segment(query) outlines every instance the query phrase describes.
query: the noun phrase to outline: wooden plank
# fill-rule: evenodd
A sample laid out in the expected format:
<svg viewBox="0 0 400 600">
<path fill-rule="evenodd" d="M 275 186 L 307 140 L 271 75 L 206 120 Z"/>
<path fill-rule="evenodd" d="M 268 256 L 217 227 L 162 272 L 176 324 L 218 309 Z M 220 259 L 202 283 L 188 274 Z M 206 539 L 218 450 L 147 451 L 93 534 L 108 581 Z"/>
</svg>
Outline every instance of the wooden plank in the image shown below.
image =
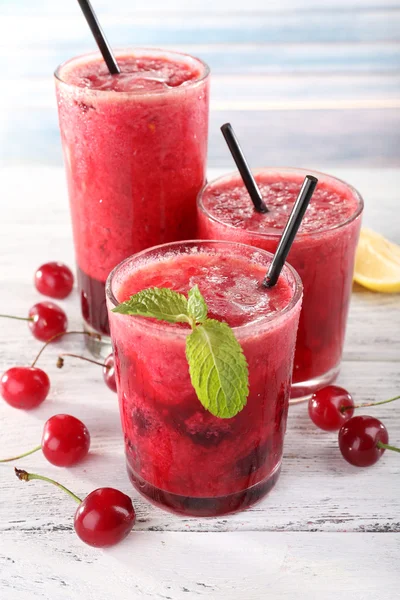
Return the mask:
<svg viewBox="0 0 400 600">
<path fill-rule="evenodd" d="M 113 14 L 103 15 L 102 24 L 110 41 L 121 47 L 132 45 L 147 45 L 162 46 L 166 44 L 213 44 L 274 43 L 391 42 L 400 41 L 400 10 L 368 10 L 360 12 L 334 11 L 324 11 L 256 14 L 252 13 L 241 14 L 229 13 L 219 18 L 214 14 L 209 12 L 198 14 L 193 20 L 185 13 L 166 13 L 162 19 L 161 27 L 159 14 L 138 15 L 136 9 L 132 15 Z M 0 45 L 12 52 L 16 48 L 23 46 L 33 49 L 52 46 L 60 48 L 70 47 L 75 49 L 87 44 L 91 40 L 89 30 L 81 14 L 60 18 L 56 10 L 44 16 L 36 14 L 29 17 L 18 15 L 7 15 L 2 18 Z"/>
<path fill-rule="evenodd" d="M 358 73 L 345 75 L 329 74 L 255 75 L 243 75 L 215 74 L 212 79 L 211 109 L 220 111 L 227 110 L 303 110 L 369 108 L 393 108 L 398 107 L 400 94 L 400 76 L 396 74 L 364 74 Z"/>
<path fill-rule="evenodd" d="M 367 290 L 355 284 L 349 313 L 344 358 L 351 361 L 364 360 L 370 360 L 372 354 L 382 360 L 400 360 L 400 337 L 393 334 L 396 330 L 400 331 L 400 300 L 398 295 L 389 295 L 383 296 Z M 392 230 L 397 229 L 391 238 L 399 240 L 399 227 L 392 223 Z M 372 223 L 376 231 L 383 231 L 377 223 Z"/>
<path fill-rule="evenodd" d="M 345 538 L 341 534 L 283 533 L 266 534 L 257 532 L 221 534 L 181 533 L 136 533 L 120 545 L 104 552 L 83 547 L 74 538 L 72 533 L 56 531 L 46 535 L 32 534 L 2 534 L 0 586 L 7 600 L 69 600 L 82 597 L 95 600 L 122 600 L 128 598 L 155 600 L 189 600 L 193 598 L 208 598 L 214 600 L 259 600 L 264 597 L 272 597 L 284 600 L 322 598 L 326 600 L 336 600 L 339 593 L 341 600 L 388 600 L 396 597 L 398 590 L 398 553 L 400 549 L 400 536 L 377 534 L 346 534 Z"/>
<path fill-rule="evenodd" d="M 372 45 L 360 43 L 348 44 L 265 44 L 261 45 L 243 44 L 204 45 L 194 44 L 165 44 L 164 47 L 188 53 L 202 58 L 216 74 L 258 74 L 319 73 L 328 74 L 341 73 L 379 73 L 383 74 L 398 73 L 400 62 L 400 45 L 395 43 L 377 43 Z M 11 55 L 8 48 L 0 48 L 0 60 L 3 76 L 7 79 L 26 77 L 45 77 L 50 75 L 59 64 L 71 57 L 94 49 L 93 43 L 89 40 L 84 44 L 71 44 L 64 48 L 56 45 L 48 48 L 27 50 L 23 47 L 15 48 Z"/>
<path fill-rule="evenodd" d="M 139 14 L 155 13 L 163 15 L 167 13 L 211 13 L 223 15 L 236 12 L 240 13 L 265 12 L 311 12 L 324 10 L 333 11 L 355 12 L 368 9 L 399 9 L 399 0 L 349 0 L 327 0 L 322 3 L 318 0 L 290 0 L 271 0 L 267 2 L 263 0 L 249 0 L 245 3 L 241 0 L 221 0 L 217 3 L 213 0 L 193 0 L 189 3 L 185 0 L 169 0 L 168 5 L 162 0 L 152 0 L 146 3 L 132 5 L 131 0 L 118 0 L 112 4 L 107 0 L 94 0 L 93 4 L 100 17 L 108 14 L 124 16 Z M 21 0 L 17 3 L 13 0 L 2 0 L 0 8 L 0 14 L 17 14 L 23 16 L 58 14 L 62 16 L 79 14 L 79 9 L 75 3 L 55 3 L 50 0 L 36 0 L 33 6 L 31 0 Z"/>
<path fill-rule="evenodd" d="M 312 75 L 308 74 L 276 75 L 230 75 L 213 73 L 212 78 L 211 111 L 288 110 L 348 109 L 355 108 L 400 108 L 400 74 L 390 74 Z M 23 109 L 25 119 L 30 109 L 48 109 L 55 110 L 55 94 L 53 76 L 50 74 L 45 78 L 3 79 L 2 93 L 0 97 L 0 106 L 11 113 L 16 110 Z"/>
<path fill-rule="evenodd" d="M 262 502 L 245 512 L 223 518 L 210 519 L 180 518 L 153 507 L 145 501 L 131 488 L 125 470 L 116 396 L 104 387 L 100 371 L 77 362 L 65 366 L 64 371 L 57 371 L 54 362 L 58 350 L 50 349 L 41 361 L 41 365 L 50 375 L 54 389 L 47 402 L 32 413 L 21 414 L 2 403 L 0 407 L 0 420 L 7 429 L 0 446 L 1 457 L 36 446 L 44 419 L 58 411 L 75 415 L 86 423 L 92 435 L 92 452 L 84 464 L 64 472 L 63 483 L 81 496 L 102 485 L 114 486 L 132 496 L 137 514 L 136 530 L 148 531 L 219 532 L 233 531 L 378 532 L 400 532 L 399 507 L 400 465 L 396 454 L 387 452 L 378 465 L 369 469 L 358 469 L 347 464 L 340 455 L 335 433 L 327 433 L 315 428 L 308 418 L 306 404 L 295 406 L 290 409 L 281 477 L 276 487 Z M 3 503 L 0 512 L 0 532 L 16 531 L 41 537 L 58 530 L 71 531 L 73 509 L 70 498 L 45 483 L 35 482 L 25 486 L 16 480 L 12 465 L 0 465 L 0 480 L 3 498 L 13 498 L 12 514 Z M 396 395 L 400 386 L 400 363 L 368 363 L 343 363 L 339 384 L 352 391 L 357 402 L 381 400 Z M 374 414 L 387 424 L 391 443 L 400 443 L 400 413 L 393 404 L 363 410 L 361 414 Z M 39 454 L 18 461 L 17 466 L 55 478 L 60 477 L 60 470 L 47 464 Z M 26 336 L 19 338 L 19 352 L 15 353 L 15 343 L 9 347 L 7 356 L 20 364 L 32 351 Z M 83 345 L 77 340 L 60 345 L 63 349 L 81 351 Z M 21 448 L 20 427 L 24 427 L 24 440 Z M 380 490 L 379 500 L 372 490 Z M 3 351 L 0 363 L 5 364 Z"/>
<path fill-rule="evenodd" d="M 21 415 L 3 403 L 0 407 L 0 420 L 7 429 L 0 446 L 1 457 L 37 445 L 44 419 L 58 411 L 73 414 L 85 422 L 92 434 L 92 452 L 82 465 L 64 472 L 63 483 L 81 496 L 102 485 L 114 486 L 132 496 L 137 514 L 136 530 L 150 531 L 215 532 L 237 531 L 374 532 L 400 532 L 399 505 L 400 481 L 400 465 L 396 454 L 388 452 L 374 468 L 358 469 L 347 464 L 341 456 L 337 446 L 337 434 L 323 432 L 315 428 L 308 418 L 306 404 L 290 408 L 282 472 L 279 482 L 267 498 L 247 511 L 227 517 L 212 519 L 180 518 L 149 505 L 131 487 L 124 467 L 123 448 L 116 397 L 104 387 L 100 370 L 77 362 L 65 366 L 63 372 L 55 369 L 55 358 L 60 349 L 50 349 L 40 362 L 51 378 L 53 390 L 46 403 L 33 412 Z M 0 466 L 0 481 L 3 498 L 13 498 L 13 509 L 11 515 L 4 502 L 0 509 L 0 533 L 10 531 L 45 536 L 54 530 L 71 531 L 73 507 L 70 498 L 45 483 L 35 482 L 25 485 L 17 481 L 11 465 L 4 464 Z M 381 400 L 396 395 L 400 386 L 400 363 L 358 362 L 344 363 L 338 383 L 351 391 L 358 402 Z M 363 410 L 361 414 L 373 414 L 387 424 L 392 444 L 400 444 L 400 414 L 394 404 Z M 2 343 L 1 364 L 23 363 L 33 355 L 31 342 L 22 333 L 17 349 L 15 343 L 8 345 L 6 360 Z M 16 466 L 55 478 L 60 477 L 60 470 L 46 463 L 41 455 L 36 454 L 19 461 Z M 66 341 L 58 347 L 79 352 L 83 349 L 80 341 Z M 24 430 L 23 448 L 21 446 L 21 426 Z M 381 490 L 378 500 L 373 490 Z"/>
<path fill-rule="evenodd" d="M 394 167 L 400 165 L 400 113 L 398 109 L 308 110 L 285 110 L 253 111 L 225 109 L 212 111 L 210 117 L 209 154 L 208 158 L 210 167 L 223 166 L 231 169 L 232 161 L 219 130 L 224 122 L 231 121 L 246 150 L 250 164 L 254 167 L 269 165 L 294 165 L 307 168 L 317 163 L 334 166 L 375 167 Z M 56 111 L 54 106 L 53 110 L 37 109 L 9 111 L 2 124 L 2 143 L 0 149 L 0 165 L 37 164 L 62 165 L 61 152 Z"/>
<path fill-rule="evenodd" d="M 342 110 L 332 111 L 324 110 L 310 111 L 303 115 L 298 111 L 274 111 L 254 112 L 222 110 L 211 114 L 210 125 L 209 160 L 211 166 L 222 166 L 231 167 L 232 161 L 219 131 L 220 124 L 231 121 L 244 147 L 249 161 L 254 168 L 269 165 L 293 165 L 306 168 L 317 163 L 333 166 L 337 165 L 382 167 L 399 165 L 400 131 L 400 114 L 398 110 L 392 110 Z"/>
<path fill-rule="evenodd" d="M 80 362 L 66 364 L 63 371 L 55 369 L 55 359 L 61 349 L 85 353 L 82 340 L 68 339 L 44 352 L 40 364 L 51 376 L 52 390 L 47 401 L 35 411 L 23 414 L 0 402 L 0 457 L 37 445 L 44 419 L 57 412 L 73 413 L 87 424 L 92 434 L 92 452 L 82 465 L 63 471 L 62 481 L 80 495 L 102 485 L 112 485 L 133 496 L 138 518 L 134 532 L 122 544 L 106 551 L 94 550 L 80 543 L 73 531 L 72 519 L 75 507 L 70 498 L 42 482 L 18 483 L 9 464 L 0 464 L 1 508 L 0 588 L 6 600 L 67 600 L 80 597 L 101 600 L 133 598 L 151 600 L 184 600 L 201 597 L 217 600 L 259 600 L 265 593 L 281 600 L 320 598 L 336 600 L 338 592 L 343 600 L 387 600 L 397 597 L 398 583 L 400 464 L 395 455 L 388 452 L 373 469 L 355 469 L 343 461 L 337 448 L 336 435 L 317 430 L 309 421 L 305 404 L 290 408 L 282 474 L 277 486 L 265 500 L 244 513 L 220 519 L 183 519 L 150 506 L 132 490 L 123 465 L 123 450 L 116 396 L 104 386 L 100 369 Z M 2 277 L 2 306 L 21 314 L 38 298 L 30 281 L 36 266 L 52 257 L 72 263 L 72 248 L 63 170 L 26 168 L 1 170 L 2 210 L 0 245 L 0 270 Z M 343 364 L 339 382 L 353 393 L 356 401 L 380 400 L 395 395 L 400 387 L 399 347 L 396 332 L 399 328 L 399 296 L 368 295 L 355 295 L 357 310 L 351 317 L 358 339 L 346 343 L 355 353 Z M 333 173 L 359 186 L 367 199 L 368 215 L 385 234 L 398 233 L 395 220 L 388 218 L 397 205 L 399 169 L 386 171 L 339 169 Z M 29 364 L 40 344 L 28 335 L 25 323 L 3 321 L 0 342 L 0 371 L 14 364 Z M 391 442 L 400 444 L 400 414 L 394 403 L 367 410 L 387 423 Z M 19 461 L 19 466 L 60 479 L 61 471 L 45 462 L 40 453 Z M 72 327 L 79 327 L 77 292 L 60 304 L 67 309 Z M 387 331 L 388 339 L 377 339 L 377 333 Z M 209 172 L 210 179 L 220 174 L 220 169 Z M 358 351 L 369 354 L 359 361 Z"/>
</svg>

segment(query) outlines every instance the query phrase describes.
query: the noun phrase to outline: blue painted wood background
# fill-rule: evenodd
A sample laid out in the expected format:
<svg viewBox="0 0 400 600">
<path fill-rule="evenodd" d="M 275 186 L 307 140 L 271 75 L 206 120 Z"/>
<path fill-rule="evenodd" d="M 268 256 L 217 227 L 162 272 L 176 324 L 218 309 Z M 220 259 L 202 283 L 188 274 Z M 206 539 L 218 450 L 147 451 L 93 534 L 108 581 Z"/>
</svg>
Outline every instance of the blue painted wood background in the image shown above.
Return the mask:
<svg viewBox="0 0 400 600">
<path fill-rule="evenodd" d="M 396 0 L 195 0 L 149 0 L 140 4 L 131 0 L 92 0 L 111 44 L 115 47 L 128 45 L 157 46 L 179 49 L 199 56 L 209 63 L 213 73 L 210 132 L 209 166 L 230 167 L 232 163 L 219 131 L 219 126 L 228 119 L 235 126 L 252 166 L 288 164 L 306 167 L 353 166 L 382 167 L 400 165 L 400 2 Z M 0 0 L 0 70 L 1 74 L 0 165 L 27 164 L 62 165 L 52 76 L 55 67 L 64 60 L 95 47 L 76 0 Z"/>
</svg>

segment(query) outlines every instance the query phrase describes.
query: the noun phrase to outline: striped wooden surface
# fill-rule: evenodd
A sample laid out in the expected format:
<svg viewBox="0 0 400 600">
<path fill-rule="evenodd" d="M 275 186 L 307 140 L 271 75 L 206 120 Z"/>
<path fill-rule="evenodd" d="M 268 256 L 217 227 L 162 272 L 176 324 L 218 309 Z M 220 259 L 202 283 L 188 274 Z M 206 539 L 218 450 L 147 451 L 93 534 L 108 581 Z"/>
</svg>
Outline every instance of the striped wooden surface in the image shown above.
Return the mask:
<svg viewBox="0 0 400 600">
<path fill-rule="evenodd" d="M 0 456 L 8 456 L 37 445 L 44 419 L 60 411 L 76 415 L 86 423 L 92 435 L 92 450 L 86 462 L 68 470 L 56 469 L 38 453 L 19 461 L 18 466 L 60 479 L 80 496 L 102 485 L 114 486 L 131 495 L 138 513 L 135 529 L 123 544 L 105 551 L 88 548 L 76 538 L 72 527 L 73 501 L 40 481 L 24 485 L 16 481 L 10 464 L 0 464 L 0 598 L 6 600 L 68 600 L 79 598 L 94 600 L 196 600 L 262 600 L 271 597 L 281 600 L 336 600 L 339 592 L 342 600 L 394 600 L 398 591 L 398 560 L 400 549 L 400 461 L 397 454 L 387 452 L 376 467 L 359 470 L 345 463 L 338 450 L 336 435 L 317 430 L 309 420 L 305 404 L 290 408 L 281 477 L 275 489 L 261 503 L 244 512 L 224 518 L 210 519 L 188 519 L 171 515 L 146 503 L 131 487 L 123 465 L 123 444 L 115 395 L 105 387 L 98 367 L 78 361 L 66 365 L 62 371 L 55 368 L 56 355 L 62 350 L 86 353 L 81 339 L 70 339 L 42 354 L 40 366 L 48 372 L 53 386 L 48 399 L 37 410 L 23 414 L 0 402 Z M 0 186 L 7 201 L 2 211 L 0 245 L 1 305 L 5 311 L 24 314 L 28 307 L 40 299 L 32 284 L 32 273 L 38 265 L 54 257 L 73 265 L 73 253 L 63 168 L 13 167 L 0 169 Z M 338 383 L 352 391 L 356 401 L 363 402 L 392 397 L 400 390 L 400 295 L 378 295 L 355 286 L 352 298 L 344 357 Z M 400 169 L 339 169 L 332 169 L 333 174 L 352 182 L 365 197 L 365 223 L 400 243 L 399 221 L 391 217 L 397 209 Z M 40 344 L 29 335 L 25 323 L 3 321 L 0 337 L 0 372 L 13 365 L 30 363 Z M 388 426 L 390 442 L 400 444 L 400 409 L 394 403 L 368 410 Z M 71 328 L 81 327 L 77 291 L 61 303 L 68 313 Z M 209 170 L 209 179 L 220 176 L 221 170 Z"/>
<path fill-rule="evenodd" d="M 141 45 L 174 48 L 198 55 L 211 65 L 213 73 L 209 162 L 212 167 L 231 165 L 218 126 L 228 120 L 234 123 L 253 166 L 286 164 L 302 166 L 324 165 L 380 167 L 400 165 L 400 0 L 286 0 L 267 2 L 263 0 L 195 0 L 149 1 L 145 3 L 134 3 L 129 0 L 98 0 L 94 3 L 112 46 Z M 56 3 L 49 0 L 3 0 L 0 4 L 0 67 L 2 75 L 0 134 L 0 165 L 19 164 L 62 164 L 52 77 L 53 69 L 65 59 L 95 47 L 76 0 Z"/>
</svg>

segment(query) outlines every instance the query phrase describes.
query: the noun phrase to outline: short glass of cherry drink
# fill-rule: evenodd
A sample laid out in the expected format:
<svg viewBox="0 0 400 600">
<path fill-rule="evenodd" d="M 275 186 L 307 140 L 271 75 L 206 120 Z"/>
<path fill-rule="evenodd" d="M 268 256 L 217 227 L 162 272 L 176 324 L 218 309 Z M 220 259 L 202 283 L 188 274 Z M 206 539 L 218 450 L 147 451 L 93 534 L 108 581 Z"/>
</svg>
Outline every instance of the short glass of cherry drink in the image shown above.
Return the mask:
<svg viewBox="0 0 400 600">
<path fill-rule="evenodd" d="M 278 479 L 280 472 L 291 382 L 294 350 L 302 297 L 302 283 L 294 268 L 285 265 L 276 285 L 268 290 L 261 284 L 272 259 L 271 253 L 244 244 L 219 241 L 186 241 L 167 244 L 145 250 L 125 260 L 112 271 L 105 286 L 115 360 L 116 378 L 129 477 L 137 490 L 150 501 L 167 510 L 184 515 L 213 517 L 245 509 L 266 495 Z M 191 329 L 186 325 L 111 312 L 116 306 L 142 290 L 155 287 L 168 288 L 184 294 L 197 284 L 207 303 L 209 318 L 227 322 L 240 344 L 247 360 L 249 375 L 249 393 L 245 407 L 232 418 L 219 418 L 207 411 L 200 402 L 192 385 L 185 353 L 185 341 Z"/>
</svg>

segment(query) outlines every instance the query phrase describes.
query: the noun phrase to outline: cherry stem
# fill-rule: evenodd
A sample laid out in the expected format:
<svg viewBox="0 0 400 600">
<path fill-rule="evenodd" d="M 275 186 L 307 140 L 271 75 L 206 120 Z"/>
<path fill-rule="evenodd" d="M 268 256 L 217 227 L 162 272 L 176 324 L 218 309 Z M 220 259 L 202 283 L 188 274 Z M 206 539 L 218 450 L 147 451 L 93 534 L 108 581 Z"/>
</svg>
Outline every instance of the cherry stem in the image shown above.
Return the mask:
<svg viewBox="0 0 400 600">
<path fill-rule="evenodd" d="M 344 406 L 340 409 L 342 413 L 350 409 L 355 409 L 369 407 L 381 405 L 395 401 L 399 399 L 400 399 L 400 395 L 393 398 L 382 401 L 370 403 L 365 403 L 353 406 Z"/>
<path fill-rule="evenodd" d="M 85 331 L 67 331 L 65 332 L 61 332 L 53 336 L 46 342 L 37 355 L 32 364 L 31 367 L 34 367 L 42 353 L 48 345 L 56 339 L 57 339 L 66 335 L 75 334 L 80 334 L 85 335 L 96 338 L 101 341 L 101 336 L 98 334 Z"/>
<path fill-rule="evenodd" d="M 34 453 L 42 449 L 41 445 L 38 446 L 31 450 L 18 456 L 12 457 L 13 458 L 2 459 L 1 458 L 0 463 L 7 462 L 9 462 L 23 458 Z"/>
<path fill-rule="evenodd" d="M 0 315 L 1 318 L 6 318 L 18 320 L 25 321 L 32 321 L 35 319 L 32 317 L 20 317 L 11 315 L 1 314 Z"/>
<path fill-rule="evenodd" d="M 64 362 L 63 357 L 67 356 L 70 357 L 77 358 L 90 363 L 101 366 L 107 369 L 107 370 L 111 368 L 111 365 L 107 365 L 104 363 L 82 356 L 70 353 L 63 353 L 59 355 L 59 356 L 56 364 L 58 368 L 62 368 L 64 366 Z"/>
<path fill-rule="evenodd" d="M 47 482 L 52 484 L 66 492 L 69 495 L 79 504 L 81 504 L 82 500 L 67 488 L 58 482 L 54 480 L 44 476 L 27 472 L 23 470 L 15 468 L 15 473 L 18 478 L 22 481 L 39 480 Z"/>
<path fill-rule="evenodd" d="M 382 442 L 378 441 L 376 445 L 377 445 L 378 448 L 382 448 L 382 449 L 394 451 L 400 453 L 400 448 L 386 444 Z"/>
</svg>

